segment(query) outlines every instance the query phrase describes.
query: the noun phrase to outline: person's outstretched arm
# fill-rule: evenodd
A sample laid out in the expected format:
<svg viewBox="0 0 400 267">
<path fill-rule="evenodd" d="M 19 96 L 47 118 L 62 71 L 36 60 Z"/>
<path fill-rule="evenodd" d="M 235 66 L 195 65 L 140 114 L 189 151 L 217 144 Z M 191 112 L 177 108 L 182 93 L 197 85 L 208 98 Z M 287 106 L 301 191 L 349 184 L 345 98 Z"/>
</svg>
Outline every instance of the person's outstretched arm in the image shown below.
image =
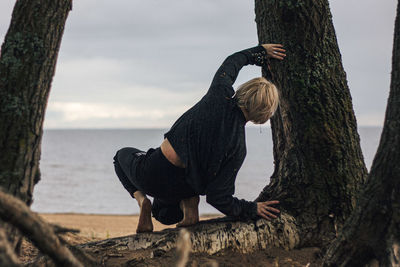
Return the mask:
<svg viewBox="0 0 400 267">
<path fill-rule="evenodd" d="M 259 46 L 254 47 L 237 52 L 227 57 L 219 68 L 215 74 L 208 93 L 221 94 L 228 97 L 232 97 L 234 93 L 232 86 L 234 83 L 242 67 L 250 64 L 259 66 L 263 66 L 267 64 L 268 58 L 273 58 L 281 60 L 286 56 L 282 44 L 264 44 Z"/>
</svg>

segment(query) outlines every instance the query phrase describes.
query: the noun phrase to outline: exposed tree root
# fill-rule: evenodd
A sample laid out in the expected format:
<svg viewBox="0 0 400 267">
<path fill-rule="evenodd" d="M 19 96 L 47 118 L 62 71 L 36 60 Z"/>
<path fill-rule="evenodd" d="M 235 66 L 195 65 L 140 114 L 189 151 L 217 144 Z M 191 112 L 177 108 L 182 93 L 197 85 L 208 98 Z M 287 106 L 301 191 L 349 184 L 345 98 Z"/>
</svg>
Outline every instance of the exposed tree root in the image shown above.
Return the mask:
<svg viewBox="0 0 400 267">
<path fill-rule="evenodd" d="M 83 266 L 81 262 L 77 260 L 73 253 L 61 242 L 54 232 L 53 227 L 48 224 L 38 215 L 30 210 L 26 204 L 20 200 L 0 190 L 0 217 L 3 221 L 8 222 L 17 228 L 37 246 L 40 250 L 42 252 L 50 257 L 59 266 Z M 88 267 L 87 263 L 84 264 Z"/>
<path fill-rule="evenodd" d="M 0 229 L 0 266 L 7 266 L 12 267 L 21 266 L 19 261 L 17 257 L 7 239 L 4 229 Z"/>
</svg>

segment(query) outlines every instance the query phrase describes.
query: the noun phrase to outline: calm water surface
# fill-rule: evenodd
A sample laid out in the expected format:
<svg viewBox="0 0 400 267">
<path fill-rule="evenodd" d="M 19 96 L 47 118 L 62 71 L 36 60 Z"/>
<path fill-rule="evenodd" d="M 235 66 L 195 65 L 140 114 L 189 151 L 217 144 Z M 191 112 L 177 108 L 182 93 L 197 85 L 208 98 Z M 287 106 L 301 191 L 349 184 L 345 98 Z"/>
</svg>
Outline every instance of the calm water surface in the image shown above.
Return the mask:
<svg viewBox="0 0 400 267">
<path fill-rule="evenodd" d="M 43 138 L 41 164 L 42 179 L 35 188 L 32 209 L 39 212 L 64 212 L 110 214 L 133 214 L 139 212 L 138 206 L 121 185 L 113 169 L 113 157 L 118 149 L 128 146 L 132 146 L 144 150 L 153 147 L 158 147 L 162 142 L 165 129 L 131 129 L 127 130 L 45 130 Z M 256 198 L 264 186 L 268 183 L 273 170 L 272 139 L 270 129 L 263 127 L 260 133 L 260 128 L 252 127 L 246 127 L 247 156 L 238 174 L 236 181 L 236 197 L 252 200 Z M 371 164 L 377 148 L 382 128 L 378 127 L 360 127 L 359 132 L 364 156 L 368 169 Z M 204 214 L 211 213 L 220 213 L 215 209 L 207 204 L 203 196 L 200 205 L 200 213 Z"/>
</svg>

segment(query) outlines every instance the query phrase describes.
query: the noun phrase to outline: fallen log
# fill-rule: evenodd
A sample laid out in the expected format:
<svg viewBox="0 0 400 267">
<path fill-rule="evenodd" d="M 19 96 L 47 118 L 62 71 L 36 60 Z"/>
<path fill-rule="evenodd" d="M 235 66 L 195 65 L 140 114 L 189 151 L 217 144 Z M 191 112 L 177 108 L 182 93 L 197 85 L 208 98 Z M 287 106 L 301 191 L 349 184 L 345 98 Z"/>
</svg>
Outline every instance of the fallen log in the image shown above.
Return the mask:
<svg viewBox="0 0 400 267">
<path fill-rule="evenodd" d="M 255 221 L 234 221 L 228 217 L 203 221 L 186 229 L 190 234 L 190 242 L 192 245 L 192 252 L 206 253 L 211 255 L 226 249 L 231 249 L 236 250 L 242 253 L 248 253 L 272 247 L 277 247 L 291 250 L 300 244 L 300 237 L 297 224 L 295 220 L 292 216 L 283 213 L 279 218 L 272 221 L 262 219 Z M 128 257 L 134 253 L 145 250 L 149 251 L 149 254 L 144 252 L 143 257 L 152 257 L 176 248 L 179 234 L 180 228 L 176 228 L 150 233 L 144 233 L 92 242 L 76 246 L 93 255 L 105 255 L 111 257 Z"/>
</svg>

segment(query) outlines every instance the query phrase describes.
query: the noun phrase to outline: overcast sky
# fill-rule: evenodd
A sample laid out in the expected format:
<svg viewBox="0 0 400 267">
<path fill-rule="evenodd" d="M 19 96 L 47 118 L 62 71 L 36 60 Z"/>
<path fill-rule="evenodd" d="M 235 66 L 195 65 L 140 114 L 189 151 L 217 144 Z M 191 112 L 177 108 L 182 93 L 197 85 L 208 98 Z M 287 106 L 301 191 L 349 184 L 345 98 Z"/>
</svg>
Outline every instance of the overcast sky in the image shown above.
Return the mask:
<svg viewBox="0 0 400 267">
<path fill-rule="evenodd" d="M 168 128 L 180 115 L 194 104 L 205 94 L 215 72 L 226 56 L 234 52 L 257 45 L 257 39 L 253 1 L 237 0 L 140 0 L 76 0 L 67 21 L 46 115 L 45 128 Z M 342 57 L 350 88 L 358 125 L 382 125 L 389 91 L 394 23 L 396 7 L 396 0 L 331 0 L 330 4 Z M 9 24 L 15 0 L 0 0 L 0 40 L 3 40 Z M 261 74 L 258 67 L 250 66 L 243 69 L 235 85 Z"/>
</svg>

